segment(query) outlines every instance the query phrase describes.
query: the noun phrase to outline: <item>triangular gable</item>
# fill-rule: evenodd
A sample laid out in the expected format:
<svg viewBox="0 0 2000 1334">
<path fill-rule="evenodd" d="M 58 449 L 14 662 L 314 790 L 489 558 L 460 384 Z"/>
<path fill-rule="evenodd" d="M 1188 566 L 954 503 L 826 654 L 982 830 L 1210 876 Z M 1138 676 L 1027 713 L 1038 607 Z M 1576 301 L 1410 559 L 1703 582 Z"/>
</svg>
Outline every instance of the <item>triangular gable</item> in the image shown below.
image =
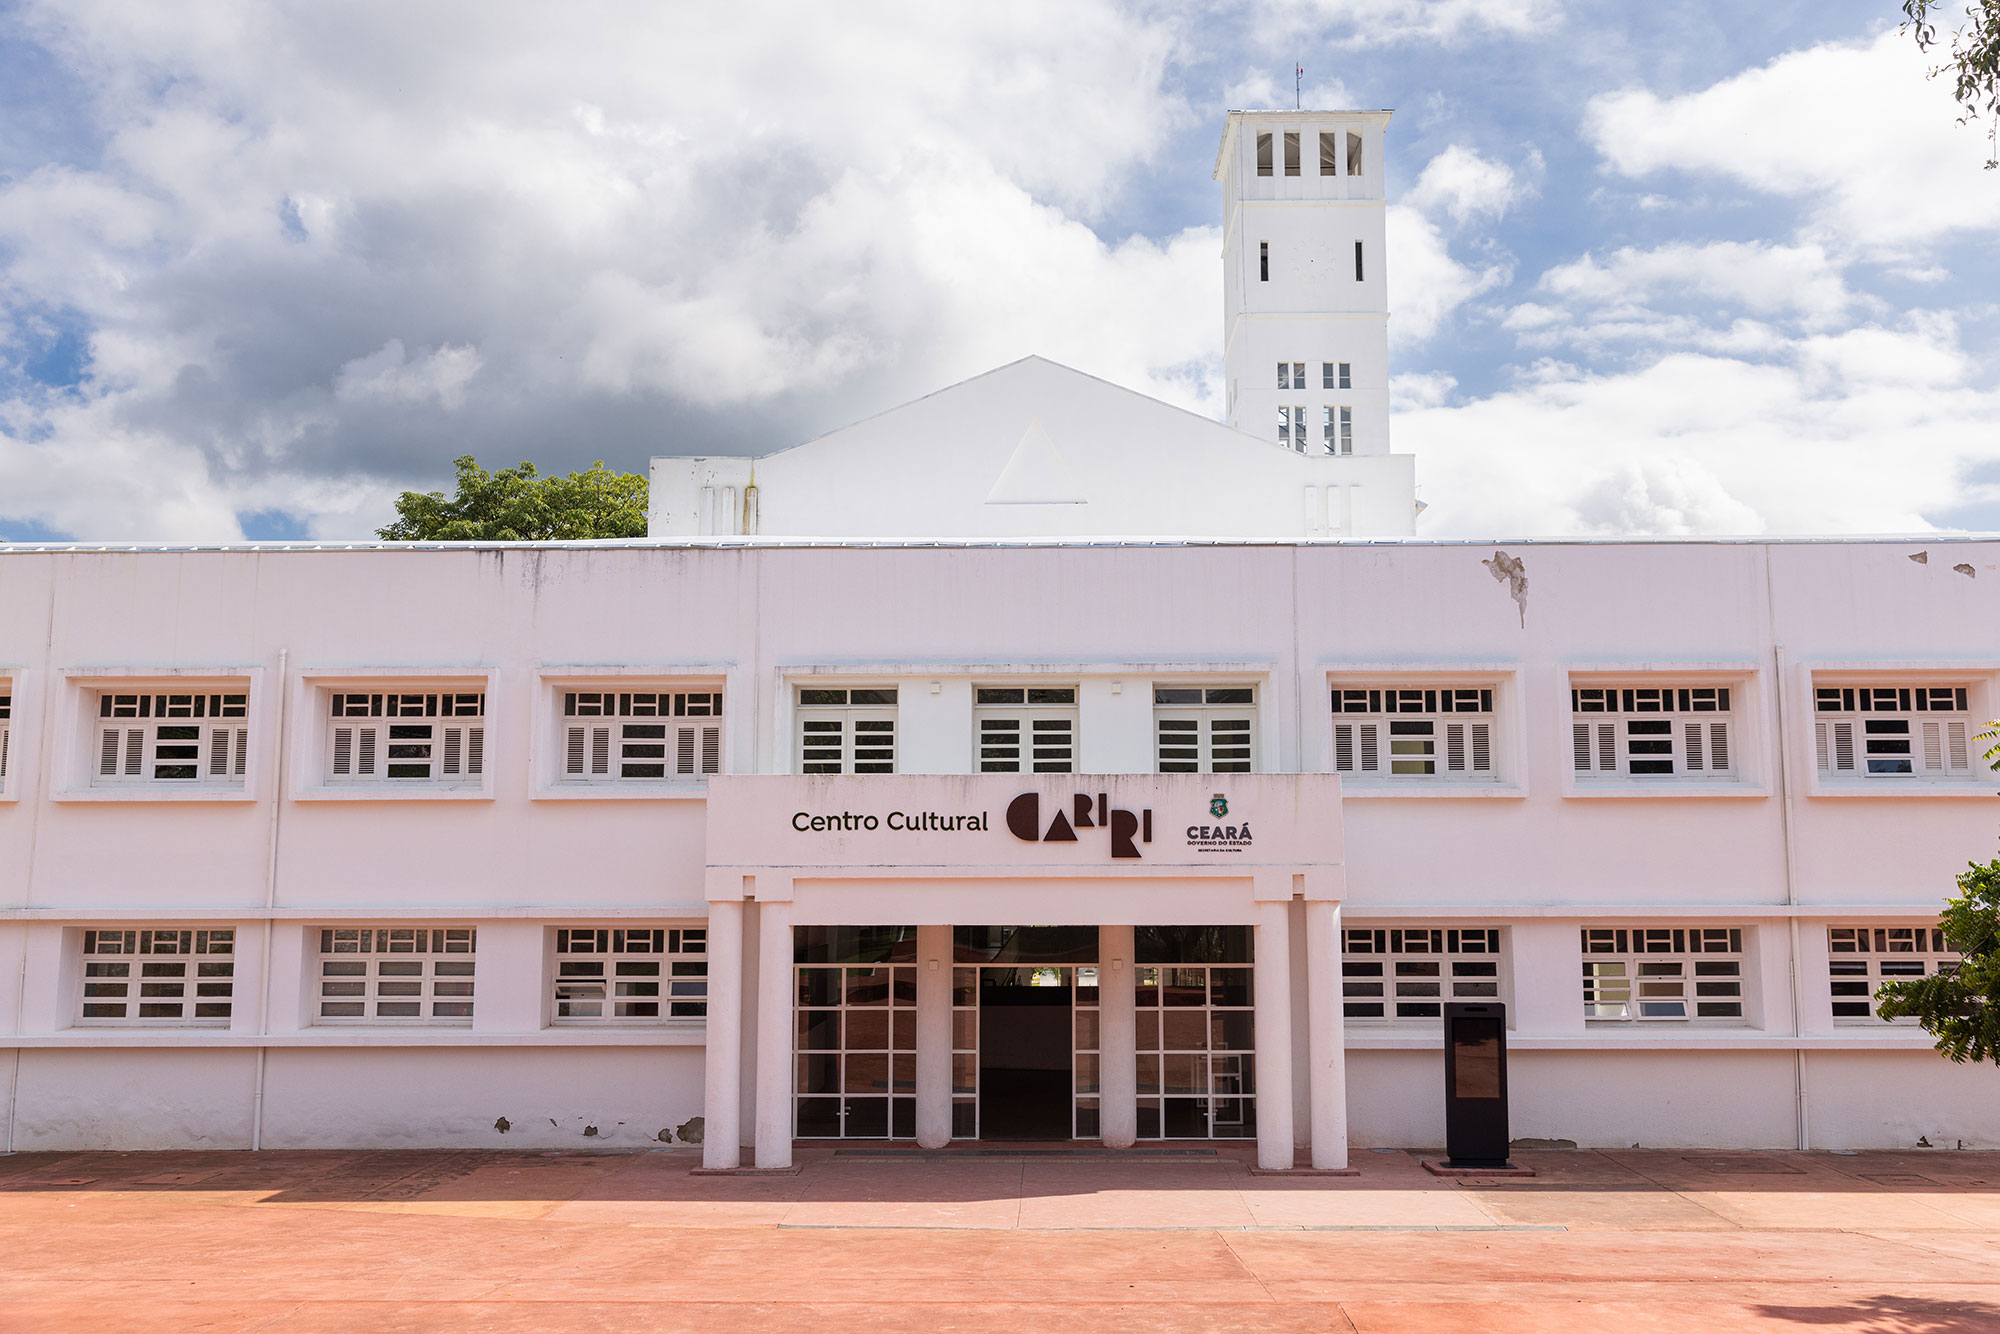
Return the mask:
<svg viewBox="0 0 2000 1334">
<path fill-rule="evenodd" d="M 1073 473 L 1048 435 L 1039 418 L 1031 421 L 986 497 L 985 504 L 1085 504 L 1087 500 Z"/>
</svg>

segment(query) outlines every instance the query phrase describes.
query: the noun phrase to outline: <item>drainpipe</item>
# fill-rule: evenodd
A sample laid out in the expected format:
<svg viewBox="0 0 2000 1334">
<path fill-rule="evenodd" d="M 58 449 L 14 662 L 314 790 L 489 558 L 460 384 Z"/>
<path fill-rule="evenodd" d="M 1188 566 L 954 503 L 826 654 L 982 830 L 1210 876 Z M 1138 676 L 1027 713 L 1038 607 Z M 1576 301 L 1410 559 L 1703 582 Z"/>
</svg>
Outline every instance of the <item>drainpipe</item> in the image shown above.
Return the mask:
<svg viewBox="0 0 2000 1334">
<path fill-rule="evenodd" d="M 1783 643 L 1773 641 L 1774 689 L 1779 756 L 1778 774 L 1784 857 L 1785 903 L 1788 909 L 1788 963 L 1792 1026 L 1794 1034 L 1795 1119 L 1797 1148 L 1804 1152 L 1810 1144 L 1806 1071 L 1806 1054 L 1803 1044 L 1801 978 L 1799 973 L 1800 939 L 1796 907 L 1798 903 L 1796 880 L 1796 839 L 1792 807 L 1794 789 L 1790 771 L 1792 748 L 1785 713 L 1787 663 Z M 1769 552 L 1766 548 L 1767 606 L 1769 583 Z"/>
<path fill-rule="evenodd" d="M 267 837 L 267 877 L 261 963 L 261 1002 L 259 1012 L 259 1037 L 267 1037 L 270 1031 L 272 953 L 274 930 L 273 914 L 277 891 L 279 834 L 285 782 L 288 648 L 281 648 L 278 657 L 277 680 L 277 734 L 271 783 L 271 807 Z M 268 1045 L 261 1041 L 256 1050 L 251 1150 L 261 1151 L 262 1128 Z"/>
</svg>

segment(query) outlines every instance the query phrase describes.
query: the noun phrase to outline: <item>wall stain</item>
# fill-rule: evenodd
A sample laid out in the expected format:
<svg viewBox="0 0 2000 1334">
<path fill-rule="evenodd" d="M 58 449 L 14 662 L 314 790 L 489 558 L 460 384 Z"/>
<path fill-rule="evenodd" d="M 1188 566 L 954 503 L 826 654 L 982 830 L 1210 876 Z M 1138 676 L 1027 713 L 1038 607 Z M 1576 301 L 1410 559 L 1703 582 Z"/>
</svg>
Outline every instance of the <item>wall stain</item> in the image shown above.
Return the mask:
<svg viewBox="0 0 2000 1334">
<path fill-rule="evenodd" d="M 1519 607 L 1521 627 L 1525 629 L 1528 581 L 1523 560 L 1496 549 L 1495 557 L 1481 562 L 1489 571 L 1495 579 L 1509 585 L 1509 594 Z"/>
</svg>

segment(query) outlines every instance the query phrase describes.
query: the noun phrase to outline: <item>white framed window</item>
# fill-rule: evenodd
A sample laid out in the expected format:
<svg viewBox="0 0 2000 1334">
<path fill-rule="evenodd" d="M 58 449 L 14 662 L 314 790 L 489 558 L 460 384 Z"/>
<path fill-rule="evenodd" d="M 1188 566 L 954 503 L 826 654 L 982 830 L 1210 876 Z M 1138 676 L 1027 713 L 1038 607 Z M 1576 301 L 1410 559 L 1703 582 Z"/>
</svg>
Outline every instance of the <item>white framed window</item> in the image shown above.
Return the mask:
<svg viewBox="0 0 2000 1334">
<path fill-rule="evenodd" d="M 473 1018 L 477 929 L 472 927 L 371 927 L 327 927 L 319 930 L 317 1022 L 347 1024 L 385 1023 L 467 1025 Z"/>
<path fill-rule="evenodd" d="M 1019 686 L 1015 687 L 974 687 L 977 772 L 988 773 L 1076 773 L 1078 712 L 1075 686 Z"/>
<path fill-rule="evenodd" d="M 1305 452 L 1309 444 L 1307 409 L 1303 406 L 1279 406 L 1279 442 L 1298 452 Z"/>
<path fill-rule="evenodd" d="M 668 1019 L 697 1019 L 706 1017 L 708 966 L 705 928 L 632 927 L 624 928 L 569 927 L 556 929 L 556 971 L 552 1011 L 556 1024 L 589 1026 L 656 1023 Z"/>
<path fill-rule="evenodd" d="M 1301 176 L 1301 156 L 1300 131 L 1285 131 L 1283 135 L 1284 165 L 1284 174 L 1289 177 Z"/>
<path fill-rule="evenodd" d="M 1972 775 L 1972 741 L 1980 726 L 1968 708 L 1968 688 L 1963 685 L 1898 684 L 1880 685 L 1823 685 L 1814 683 L 1815 755 L 1820 778 L 1908 781 L 1966 779 Z"/>
<path fill-rule="evenodd" d="M 1155 685 L 1154 712 L 1156 735 L 1156 771 L 1162 773 L 1249 773 L 1255 771 L 1256 693 L 1254 685 Z"/>
<path fill-rule="evenodd" d="M 1356 927 L 1343 929 L 1342 987 L 1345 1018 L 1356 1020 L 1439 1020 L 1446 1001 L 1497 1001 L 1501 996 L 1501 932 L 1496 927 Z"/>
<path fill-rule="evenodd" d="M 564 688 L 558 692 L 561 783 L 610 784 L 704 778 L 721 772 L 723 697 L 719 690 L 580 690 Z"/>
<path fill-rule="evenodd" d="M 1339 175 L 1339 131 L 1320 131 L 1318 135 L 1319 145 L 1319 175 L 1323 177 L 1334 177 Z"/>
<path fill-rule="evenodd" d="M 897 772 L 897 687 L 799 688 L 798 697 L 800 772 L 807 774 L 884 774 Z"/>
<path fill-rule="evenodd" d="M 1305 377 L 1305 363 L 1290 363 L 1280 361 L 1277 365 L 1278 389 L 1285 390 L 1306 388 Z"/>
<path fill-rule="evenodd" d="M 92 785 L 100 787 L 142 786 L 242 788 L 248 763 L 247 691 L 102 691 L 95 694 L 95 737 Z"/>
<path fill-rule="evenodd" d="M 1465 781 L 1496 781 L 1494 688 L 1489 686 L 1374 686 L 1332 689 L 1334 769 L 1339 773 L 1392 780 Z"/>
<path fill-rule="evenodd" d="M 173 928 L 88 929 L 82 933 L 82 983 L 77 1022 L 86 1025 L 228 1026 L 233 1011 L 234 928 L 187 929 Z"/>
<path fill-rule="evenodd" d="M 1914 1016 L 1886 1022 L 1875 1012 L 1875 992 L 1883 982 L 1952 973 L 1961 964 L 1961 956 L 1947 945 L 1943 930 L 1934 925 L 1898 925 L 1890 926 L 1828 926 L 1829 977 L 1833 1018 L 1837 1024 L 1864 1024 L 1885 1022 L 1915 1026 Z"/>
<path fill-rule="evenodd" d="M 1343 362 L 1322 362 L 1322 388 L 1326 390 L 1347 390 L 1352 388 L 1352 376 L 1351 363 Z"/>
<path fill-rule="evenodd" d="M 1273 135 L 1267 132 L 1261 132 L 1256 135 L 1256 153 L 1257 175 L 1261 177 L 1273 176 Z"/>
<path fill-rule="evenodd" d="M 1351 455 L 1353 451 L 1353 416 L 1351 407 L 1342 405 L 1323 407 L 1322 443 L 1327 453 L 1335 455 Z"/>
<path fill-rule="evenodd" d="M 1582 966 L 1585 1018 L 1590 1021 L 1663 1021 L 1710 1020 L 1740 1022 L 1744 1019 L 1744 930 L 1733 927 L 1582 928 Z"/>
<path fill-rule="evenodd" d="M 1577 687 L 1571 690 L 1572 715 L 1571 746 L 1574 773 L 1585 777 L 1710 781 L 1736 778 L 1732 686 L 1641 686 L 1609 684 Z"/>
<path fill-rule="evenodd" d="M 478 787 L 483 783 L 485 735 L 485 692 L 424 691 L 396 692 L 335 690 L 326 691 L 325 781 L 330 785 L 364 784 L 386 786 Z"/>
</svg>

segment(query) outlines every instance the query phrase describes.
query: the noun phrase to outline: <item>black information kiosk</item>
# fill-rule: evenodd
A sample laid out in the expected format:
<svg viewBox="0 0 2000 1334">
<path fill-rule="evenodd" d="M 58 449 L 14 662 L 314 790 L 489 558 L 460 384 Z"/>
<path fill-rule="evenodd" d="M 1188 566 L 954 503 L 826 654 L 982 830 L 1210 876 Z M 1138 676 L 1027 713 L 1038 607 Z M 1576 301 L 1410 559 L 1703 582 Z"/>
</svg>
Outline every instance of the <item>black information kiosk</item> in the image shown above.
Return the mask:
<svg viewBox="0 0 2000 1334">
<path fill-rule="evenodd" d="M 1446 1003 L 1444 1009 L 1447 1159 L 1444 1165 L 1449 1168 L 1493 1169 L 1510 1167 L 1504 1005 L 1496 1003 Z"/>
</svg>

